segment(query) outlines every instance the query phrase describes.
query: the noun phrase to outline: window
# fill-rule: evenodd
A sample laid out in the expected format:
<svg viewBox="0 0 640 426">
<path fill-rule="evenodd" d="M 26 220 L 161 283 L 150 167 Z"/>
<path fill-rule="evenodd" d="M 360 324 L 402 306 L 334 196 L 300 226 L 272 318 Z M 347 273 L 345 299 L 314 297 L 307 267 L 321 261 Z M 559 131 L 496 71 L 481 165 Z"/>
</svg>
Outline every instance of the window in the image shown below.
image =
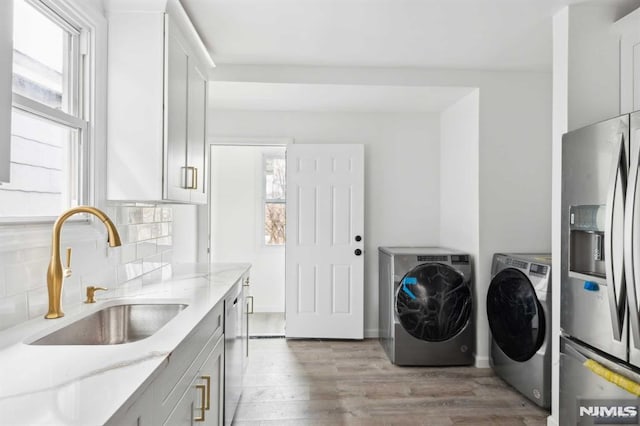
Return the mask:
<svg viewBox="0 0 640 426">
<path fill-rule="evenodd" d="M 264 170 L 264 236 L 266 245 L 283 245 L 285 241 L 286 213 L 286 162 L 284 156 L 264 156 L 263 164 Z"/>
<path fill-rule="evenodd" d="M 86 202 L 87 123 L 83 106 L 87 100 L 82 97 L 86 83 L 84 73 L 86 57 L 80 50 L 82 30 L 58 11 L 53 9 L 55 2 L 49 1 L 45 3 L 35 0 L 14 0 L 13 95 L 10 182 L 0 186 L 0 219 L 32 219 L 58 216 L 63 210 Z"/>
</svg>

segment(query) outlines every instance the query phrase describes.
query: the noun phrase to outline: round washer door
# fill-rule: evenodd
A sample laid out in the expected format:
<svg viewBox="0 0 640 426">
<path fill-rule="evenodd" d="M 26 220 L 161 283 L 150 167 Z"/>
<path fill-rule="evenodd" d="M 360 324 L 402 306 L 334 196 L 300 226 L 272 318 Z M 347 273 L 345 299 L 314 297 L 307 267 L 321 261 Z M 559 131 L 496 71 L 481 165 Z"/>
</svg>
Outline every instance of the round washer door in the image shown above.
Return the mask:
<svg viewBox="0 0 640 426">
<path fill-rule="evenodd" d="M 462 274 L 448 265 L 437 263 L 420 264 L 405 275 L 396 289 L 395 298 L 395 311 L 401 324 L 405 330 L 415 338 L 431 342 L 439 342 L 448 340 L 454 337 L 463 330 L 470 320 L 472 309 L 472 297 L 470 289 Z"/>
<path fill-rule="evenodd" d="M 519 270 L 512 268 L 506 268 L 498 273 L 492 280 L 489 287 L 487 297 L 487 312 L 489 324 L 495 342 L 508 357 L 516 361 L 523 362 L 531 358 L 542 345 L 545 337 L 545 315 L 531 283 L 527 276 Z"/>
</svg>

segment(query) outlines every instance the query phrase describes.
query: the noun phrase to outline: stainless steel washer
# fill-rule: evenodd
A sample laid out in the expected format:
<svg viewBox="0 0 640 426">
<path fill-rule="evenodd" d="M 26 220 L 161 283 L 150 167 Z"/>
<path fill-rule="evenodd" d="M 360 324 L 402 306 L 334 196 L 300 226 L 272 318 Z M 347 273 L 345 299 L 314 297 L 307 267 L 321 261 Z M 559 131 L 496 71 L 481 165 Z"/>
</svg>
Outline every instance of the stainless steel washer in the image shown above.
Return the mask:
<svg viewBox="0 0 640 426">
<path fill-rule="evenodd" d="M 549 254 L 494 254 L 492 268 L 492 278 L 487 294 L 487 314 L 492 336 L 490 362 L 493 368 L 501 378 L 539 406 L 549 409 L 551 401 L 551 353 L 550 349 L 551 321 L 551 258 Z"/>
<path fill-rule="evenodd" d="M 469 255 L 455 250 L 433 247 L 379 247 L 379 306 L 380 341 L 392 363 L 400 365 L 440 366 L 447 365 L 472 365 L 475 340 L 475 332 L 473 322 L 473 312 L 472 267 Z"/>
</svg>

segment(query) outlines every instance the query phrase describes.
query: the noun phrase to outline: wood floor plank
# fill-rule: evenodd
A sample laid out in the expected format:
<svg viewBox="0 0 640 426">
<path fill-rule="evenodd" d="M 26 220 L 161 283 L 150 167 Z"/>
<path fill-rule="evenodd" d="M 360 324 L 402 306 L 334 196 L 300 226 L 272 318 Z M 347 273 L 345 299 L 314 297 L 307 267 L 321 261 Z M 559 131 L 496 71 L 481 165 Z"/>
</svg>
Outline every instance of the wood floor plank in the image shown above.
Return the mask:
<svg viewBox="0 0 640 426">
<path fill-rule="evenodd" d="M 548 414 L 507 385 L 490 370 L 471 367 L 398 367 L 389 362 L 377 340 L 354 341 L 259 339 L 251 341 L 251 355 L 242 398 L 235 416 L 234 425 L 428 425 L 433 426 L 472 425 L 545 426 Z"/>
</svg>

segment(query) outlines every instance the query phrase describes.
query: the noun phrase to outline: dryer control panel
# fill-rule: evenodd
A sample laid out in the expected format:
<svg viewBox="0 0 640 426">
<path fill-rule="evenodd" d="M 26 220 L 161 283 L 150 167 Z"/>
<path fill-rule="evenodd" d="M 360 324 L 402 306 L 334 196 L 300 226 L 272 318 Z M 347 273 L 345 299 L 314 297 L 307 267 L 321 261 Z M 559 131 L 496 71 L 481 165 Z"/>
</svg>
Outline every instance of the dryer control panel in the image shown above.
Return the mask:
<svg viewBox="0 0 640 426">
<path fill-rule="evenodd" d="M 467 255 L 451 255 L 451 263 L 455 265 L 456 264 L 469 264 L 469 256 Z"/>
</svg>

